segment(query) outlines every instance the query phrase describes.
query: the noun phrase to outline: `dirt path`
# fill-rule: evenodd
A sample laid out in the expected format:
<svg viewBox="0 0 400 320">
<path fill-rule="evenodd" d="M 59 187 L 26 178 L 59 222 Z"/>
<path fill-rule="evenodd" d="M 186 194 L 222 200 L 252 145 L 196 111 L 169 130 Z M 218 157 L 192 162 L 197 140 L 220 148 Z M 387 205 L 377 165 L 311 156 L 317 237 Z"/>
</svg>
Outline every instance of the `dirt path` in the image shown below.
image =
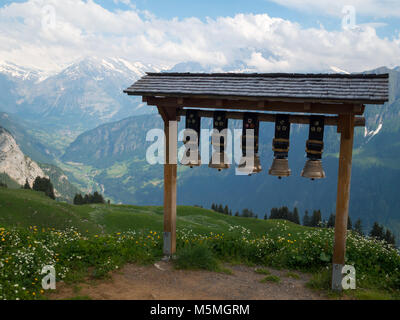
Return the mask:
<svg viewBox="0 0 400 320">
<path fill-rule="evenodd" d="M 57 293 L 50 295 L 49 299 L 67 299 L 78 296 L 86 296 L 96 300 L 107 300 L 111 299 L 124 300 L 173 300 L 177 299 L 188 300 L 196 299 L 201 300 L 207 299 L 238 300 L 252 299 L 257 300 L 273 300 L 298 299 L 303 300 L 326 299 L 323 295 L 306 288 L 305 284 L 311 276 L 298 273 L 301 279 L 295 279 L 287 276 L 287 271 L 279 271 L 270 269 L 272 275 L 280 276 L 280 283 L 269 282 L 265 283 L 259 282 L 266 276 L 255 272 L 255 268 L 241 265 L 233 266 L 227 266 L 234 274 L 228 274 L 203 271 L 191 271 L 175 270 L 170 262 L 159 262 L 151 266 L 127 265 L 118 272 L 113 273 L 110 280 L 99 281 L 95 283 L 82 283 L 78 292 L 62 283 L 58 285 Z"/>
</svg>

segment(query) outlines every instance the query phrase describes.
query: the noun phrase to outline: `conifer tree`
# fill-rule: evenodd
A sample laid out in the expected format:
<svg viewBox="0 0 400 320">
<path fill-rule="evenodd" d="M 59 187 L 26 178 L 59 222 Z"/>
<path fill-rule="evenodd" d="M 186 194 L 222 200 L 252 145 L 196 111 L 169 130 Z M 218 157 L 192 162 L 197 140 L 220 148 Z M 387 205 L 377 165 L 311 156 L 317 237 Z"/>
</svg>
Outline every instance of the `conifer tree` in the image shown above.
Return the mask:
<svg viewBox="0 0 400 320">
<path fill-rule="evenodd" d="M 310 226 L 310 221 L 311 223 L 310 218 L 308 212 L 308 210 L 306 210 L 303 218 L 303 226 Z"/>
<path fill-rule="evenodd" d="M 224 207 L 223 213 L 227 215 L 229 215 L 229 209 L 227 205 Z"/>
<path fill-rule="evenodd" d="M 378 222 L 374 222 L 373 226 L 369 234 L 372 237 L 374 237 L 381 240 L 384 239 L 384 235 L 383 226 L 379 225 L 379 223 Z"/>
<path fill-rule="evenodd" d="M 313 227 L 318 227 L 322 219 L 321 215 L 321 211 L 319 210 L 315 210 L 314 209 L 313 214 L 311 218 L 310 226 Z"/>
<path fill-rule="evenodd" d="M 395 237 L 389 229 L 387 229 L 385 234 L 384 239 L 387 243 L 393 245 L 394 247 L 395 243 Z"/>
<path fill-rule="evenodd" d="M 27 190 L 31 190 L 30 184 L 29 183 L 27 178 L 25 184 L 23 188 Z"/>
<path fill-rule="evenodd" d="M 347 227 L 348 230 L 352 230 L 352 222 L 350 216 L 348 216 L 348 220 Z"/>
<path fill-rule="evenodd" d="M 293 211 L 292 218 L 292 222 L 296 223 L 296 224 L 300 225 L 300 219 L 297 207 L 295 207 Z"/>
<path fill-rule="evenodd" d="M 331 213 L 328 220 L 327 225 L 328 228 L 333 228 L 335 225 L 335 216 L 336 218 L 335 214 Z"/>
<path fill-rule="evenodd" d="M 357 220 L 354 225 L 354 231 L 355 231 L 361 235 L 364 235 L 362 228 L 362 223 L 361 219 L 357 219 Z"/>
</svg>

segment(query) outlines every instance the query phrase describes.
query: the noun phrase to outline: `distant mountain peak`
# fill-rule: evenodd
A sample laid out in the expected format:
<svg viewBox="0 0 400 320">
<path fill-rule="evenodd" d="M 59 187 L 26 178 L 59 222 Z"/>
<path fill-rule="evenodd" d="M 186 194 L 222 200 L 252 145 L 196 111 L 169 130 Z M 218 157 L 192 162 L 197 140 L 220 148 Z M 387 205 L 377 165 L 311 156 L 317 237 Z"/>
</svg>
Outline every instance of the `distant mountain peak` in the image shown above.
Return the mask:
<svg viewBox="0 0 400 320">
<path fill-rule="evenodd" d="M 0 61 L 0 73 L 4 74 L 11 78 L 15 80 L 30 81 L 41 81 L 48 77 L 49 73 L 37 68 L 30 68 L 18 65 L 14 63 L 6 61 Z"/>
</svg>

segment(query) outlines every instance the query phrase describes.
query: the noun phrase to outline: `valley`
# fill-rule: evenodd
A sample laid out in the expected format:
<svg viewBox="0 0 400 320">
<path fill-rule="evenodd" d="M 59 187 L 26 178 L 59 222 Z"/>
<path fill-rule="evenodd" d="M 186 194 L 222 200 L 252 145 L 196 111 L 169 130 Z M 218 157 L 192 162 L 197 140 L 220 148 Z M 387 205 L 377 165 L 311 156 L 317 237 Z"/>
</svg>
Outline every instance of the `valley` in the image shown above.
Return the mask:
<svg viewBox="0 0 400 320">
<path fill-rule="evenodd" d="M 66 187 L 68 194 L 78 191 L 87 192 L 99 191 L 114 203 L 141 205 L 161 205 L 163 192 L 163 166 L 150 166 L 145 160 L 146 149 L 151 144 L 145 140 L 148 129 L 163 127 L 161 119 L 153 107 L 143 107 L 142 103 L 124 96 L 121 91 L 143 74 L 144 70 L 161 70 L 157 67 L 126 63 L 118 59 L 103 59 L 90 58 L 68 67 L 58 74 L 45 78 L 37 72 L 30 77 L 22 75 L 23 71 L 13 73 L 19 76 L 18 80 L 10 80 L 10 73 L 0 73 L 8 82 L 8 87 L 15 87 L 10 92 L 18 97 L 7 95 L 9 101 L 19 101 L 12 110 L 10 102 L 0 115 L 0 125 L 11 132 L 23 152 L 37 162 L 56 166 L 60 176 L 65 175 L 76 188 Z M 293 125 L 289 162 L 293 175 L 287 179 L 279 180 L 266 174 L 272 161 L 271 143 L 273 134 L 273 125 L 261 124 L 260 153 L 263 172 L 249 177 L 235 176 L 234 167 L 224 172 L 217 172 L 207 167 L 208 159 L 203 159 L 204 166 L 192 169 L 182 166 L 178 167 L 178 203 L 182 205 L 199 205 L 210 207 L 212 203 L 228 204 L 233 210 L 252 209 L 262 218 L 273 207 L 298 207 L 301 217 L 305 210 L 321 209 L 325 220 L 335 209 L 337 169 L 339 142 L 337 132 L 331 128 L 326 129 L 323 165 L 328 178 L 322 181 L 309 181 L 299 177 L 305 161 L 304 150 L 308 132 L 305 126 Z M 352 220 L 359 218 L 363 220 L 365 230 L 369 229 L 376 220 L 392 229 L 400 240 L 399 199 L 396 192 L 400 189 L 400 146 L 398 142 L 400 137 L 400 69 L 381 68 L 365 72 L 390 73 L 390 102 L 382 106 L 368 107 L 365 115 L 367 123 L 365 130 L 360 128 L 356 130 L 350 209 Z M 186 71 L 199 70 L 200 66 L 182 64 L 171 70 Z M 230 121 L 230 128 L 241 128 L 241 122 Z M 203 119 L 203 128 L 211 127 L 210 121 Z M 99 97 L 90 101 L 89 97 Z M 183 121 L 178 125 L 183 129 Z"/>
</svg>

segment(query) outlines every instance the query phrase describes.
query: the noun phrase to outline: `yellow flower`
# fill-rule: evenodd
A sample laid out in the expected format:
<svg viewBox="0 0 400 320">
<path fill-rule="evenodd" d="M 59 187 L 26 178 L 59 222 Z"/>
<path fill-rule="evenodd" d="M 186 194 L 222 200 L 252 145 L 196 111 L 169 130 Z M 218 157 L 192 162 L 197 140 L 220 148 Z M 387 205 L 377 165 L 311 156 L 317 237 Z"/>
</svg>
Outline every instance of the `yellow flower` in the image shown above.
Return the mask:
<svg viewBox="0 0 400 320">
<path fill-rule="evenodd" d="M 2 239 L 3 243 L 5 240 L 3 237 Z"/>
</svg>

